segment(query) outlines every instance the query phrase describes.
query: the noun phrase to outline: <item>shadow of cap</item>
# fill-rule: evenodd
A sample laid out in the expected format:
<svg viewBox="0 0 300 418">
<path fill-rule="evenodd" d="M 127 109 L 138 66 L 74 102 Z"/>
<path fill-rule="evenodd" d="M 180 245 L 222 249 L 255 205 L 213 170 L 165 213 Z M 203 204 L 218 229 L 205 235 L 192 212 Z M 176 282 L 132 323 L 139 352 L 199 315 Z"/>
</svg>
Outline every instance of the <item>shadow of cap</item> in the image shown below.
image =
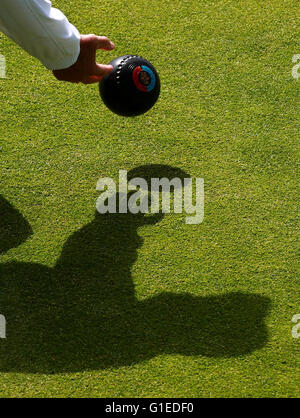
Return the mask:
<svg viewBox="0 0 300 418">
<path fill-rule="evenodd" d="M 191 179 L 191 176 L 186 172 L 180 168 L 167 165 L 157 164 L 148 164 L 150 165 L 145 165 L 134 168 L 127 173 L 128 182 L 129 181 L 135 178 L 140 178 L 145 179 L 149 187 L 151 184 L 151 180 L 155 178 L 161 179 L 164 178 L 168 179 L 170 181 L 176 178 L 180 179 L 182 184 L 184 184 L 184 179 Z"/>
<path fill-rule="evenodd" d="M 18 246 L 24 242 L 32 233 L 32 230 L 29 224 L 19 211 L 12 206 L 4 197 L 0 195 L 0 255 L 6 252 L 10 249 Z"/>
</svg>

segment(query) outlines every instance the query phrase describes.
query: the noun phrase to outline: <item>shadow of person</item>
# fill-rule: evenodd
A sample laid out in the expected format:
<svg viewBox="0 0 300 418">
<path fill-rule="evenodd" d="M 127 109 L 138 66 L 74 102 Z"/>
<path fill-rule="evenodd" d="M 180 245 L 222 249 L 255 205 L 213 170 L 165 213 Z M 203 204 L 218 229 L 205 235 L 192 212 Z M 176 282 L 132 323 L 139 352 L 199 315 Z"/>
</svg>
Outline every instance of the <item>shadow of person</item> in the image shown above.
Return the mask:
<svg viewBox="0 0 300 418">
<path fill-rule="evenodd" d="M 24 241 L 32 234 L 32 230 L 30 226 L 26 220 L 19 211 L 12 206 L 4 197 L 0 195 L 0 255 L 6 252 L 10 249 L 18 246 Z"/>
<path fill-rule="evenodd" d="M 34 373 L 48 373 L 71 372 L 131 365 L 165 353 L 191 356 L 228 357 L 245 355 L 264 346 L 267 340 L 267 331 L 264 320 L 269 308 L 270 300 L 259 295 L 237 292 L 214 296 L 197 297 L 186 293 L 181 294 L 165 292 L 142 301 L 138 300 L 135 295 L 131 269 L 137 258 L 137 252 L 143 242 L 138 233 L 138 227 L 155 225 L 162 218 L 163 214 L 100 214 L 96 212 L 94 220 L 72 235 L 65 244 L 60 257 L 53 269 L 34 263 L 3 263 L 0 268 L 0 310 L 7 318 L 7 339 L 0 343 L 0 371 L 20 371 Z"/>
</svg>

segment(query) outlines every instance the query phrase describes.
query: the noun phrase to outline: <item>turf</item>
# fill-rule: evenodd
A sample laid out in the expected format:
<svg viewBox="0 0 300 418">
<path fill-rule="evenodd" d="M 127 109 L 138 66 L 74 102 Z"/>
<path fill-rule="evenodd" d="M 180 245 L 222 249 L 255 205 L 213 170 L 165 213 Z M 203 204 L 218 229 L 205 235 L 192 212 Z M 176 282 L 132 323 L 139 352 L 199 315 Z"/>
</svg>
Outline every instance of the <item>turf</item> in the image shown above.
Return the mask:
<svg viewBox="0 0 300 418">
<path fill-rule="evenodd" d="M 0 212 L 0 313 L 7 319 L 7 338 L 0 340 L 0 397 L 295 397 L 300 395 L 299 362 L 300 339 L 292 339 L 292 317 L 300 312 L 299 296 L 298 229 L 299 94 L 300 82 L 292 78 L 292 56 L 300 52 L 298 35 L 299 2 L 295 0 L 234 0 L 112 1 L 56 0 L 53 4 L 62 9 L 82 33 L 106 34 L 116 43 L 116 52 L 99 52 L 99 61 L 106 62 L 117 56 L 129 53 L 139 54 L 153 62 L 161 76 L 162 93 L 158 104 L 146 116 L 127 120 L 110 113 L 100 101 L 97 86 L 69 85 L 57 82 L 41 65 L 2 35 L 0 51 L 7 60 L 7 79 L 1 79 L 0 150 L 1 185 Z M 102 177 L 118 178 L 119 169 L 146 171 L 156 163 L 166 170 L 180 169 L 192 176 L 205 178 L 205 219 L 201 225 L 185 225 L 184 215 L 172 213 L 164 216 L 104 215 L 95 214 L 97 180 Z"/>
</svg>

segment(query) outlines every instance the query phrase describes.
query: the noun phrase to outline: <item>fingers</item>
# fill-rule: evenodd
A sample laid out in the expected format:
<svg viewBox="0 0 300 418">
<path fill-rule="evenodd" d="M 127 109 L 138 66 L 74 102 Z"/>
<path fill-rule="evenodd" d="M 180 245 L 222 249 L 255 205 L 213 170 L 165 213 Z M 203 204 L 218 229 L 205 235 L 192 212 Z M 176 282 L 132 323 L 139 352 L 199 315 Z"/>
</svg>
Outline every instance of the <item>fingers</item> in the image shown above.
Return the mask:
<svg viewBox="0 0 300 418">
<path fill-rule="evenodd" d="M 81 35 L 80 46 L 80 53 L 78 59 L 73 65 L 66 69 L 52 71 L 54 75 L 59 81 L 66 81 L 76 83 L 81 82 L 85 84 L 90 84 L 98 82 L 106 75 L 110 73 L 113 69 L 113 65 L 108 65 L 98 64 L 96 61 L 96 49 L 102 49 L 108 51 L 112 50 L 116 47 L 106 36 L 87 35 Z"/>
<path fill-rule="evenodd" d="M 114 43 L 110 41 L 107 37 L 103 36 L 95 36 L 94 40 L 94 44 L 96 49 L 102 49 L 108 51 L 110 51 L 114 49 L 115 47 Z"/>
</svg>

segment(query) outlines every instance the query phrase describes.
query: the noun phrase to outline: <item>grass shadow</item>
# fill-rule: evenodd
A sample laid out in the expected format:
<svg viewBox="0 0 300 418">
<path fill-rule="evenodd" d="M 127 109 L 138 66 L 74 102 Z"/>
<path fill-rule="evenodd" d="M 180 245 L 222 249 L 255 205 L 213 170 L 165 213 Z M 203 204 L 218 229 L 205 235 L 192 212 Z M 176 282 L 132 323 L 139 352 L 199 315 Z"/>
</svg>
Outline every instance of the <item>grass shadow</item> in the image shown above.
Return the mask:
<svg viewBox="0 0 300 418">
<path fill-rule="evenodd" d="M 206 297 L 198 297 L 185 293 L 181 294 L 166 292 L 140 302 L 135 295 L 131 269 L 137 258 L 137 251 L 143 243 L 138 233 L 138 227 L 156 224 L 164 215 L 122 214 L 100 214 L 96 212 L 94 220 L 72 235 L 65 244 L 59 260 L 53 269 L 34 263 L 9 263 L 0 265 L 0 312 L 7 317 L 7 339 L 0 342 L 0 371 L 40 373 L 72 372 L 123 366 L 134 364 L 164 353 L 176 353 L 188 356 L 202 355 L 212 357 L 232 357 L 245 355 L 264 346 L 268 338 L 265 320 L 271 301 L 259 295 L 238 292 Z"/>
</svg>

